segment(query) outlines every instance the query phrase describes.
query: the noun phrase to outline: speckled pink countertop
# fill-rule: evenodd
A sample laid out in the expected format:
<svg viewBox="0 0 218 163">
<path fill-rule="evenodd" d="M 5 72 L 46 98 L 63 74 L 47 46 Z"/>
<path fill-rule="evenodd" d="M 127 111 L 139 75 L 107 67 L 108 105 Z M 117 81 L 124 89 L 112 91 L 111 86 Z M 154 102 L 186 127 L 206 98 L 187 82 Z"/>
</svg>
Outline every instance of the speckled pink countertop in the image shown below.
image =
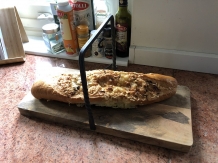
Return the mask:
<svg viewBox="0 0 218 163">
<path fill-rule="evenodd" d="M 118 70 L 142 72 L 146 73 L 150 72 L 168 75 L 175 77 L 178 81 L 179 85 L 184 85 L 190 88 L 191 92 L 192 120 L 194 144 L 189 153 L 183 153 L 159 147 L 101 134 L 77 128 L 52 123 L 48 123 L 35 119 L 30 119 L 21 115 L 18 110 L 17 106 L 24 96 L 29 92 L 33 82 L 46 68 L 55 67 L 64 67 L 78 69 L 78 62 L 67 60 L 27 55 L 24 63 L 9 64 L 0 66 L 0 158 L 0 162 L 25 163 L 34 162 L 38 163 L 45 162 L 73 162 L 77 163 L 81 162 L 100 163 L 108 162 L 111 163 L 120 163 L 124 162 L 135 163 L 189 163 L 218 163 L 218 75 L 207 74 L 168 69 L 136 65 L 130 65 L 127 67 L 118 67 Z M 86 63 L 87 69 L 92 69 L 105 68 L 105 65 L 93 63 Z"/>
</svg>

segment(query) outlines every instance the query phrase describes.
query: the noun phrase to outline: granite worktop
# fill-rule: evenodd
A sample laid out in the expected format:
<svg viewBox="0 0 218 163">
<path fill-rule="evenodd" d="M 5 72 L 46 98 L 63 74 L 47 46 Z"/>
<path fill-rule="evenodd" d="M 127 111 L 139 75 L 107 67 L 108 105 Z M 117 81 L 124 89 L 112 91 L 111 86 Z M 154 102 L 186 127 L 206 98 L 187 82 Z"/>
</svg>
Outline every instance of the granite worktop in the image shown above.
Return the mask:
<svg viewBox="0 0 218 163">
<path fill-rule="evenodd" d="M 0 65 L 0 158 L 0 162 L 23 162 L 73 162 L 77 163 L 82 162 L 100 163 L 105 162 L 117 163 L 126 162 L 135 163 L 139 162 L 166 163 L 218 163 L 218 75 L 184 71 L 138 65 L 130 65 L 127 67 L 118 67 L 118 70 L 142 72 L 146 74 L 150 72 L 173 76 L 177 79 L 179 85 L 187 86 L 191 92 L 192 121 L 194 142 L 192 148 L 188 153 L 184 153 L 163 148 L 132 141 L 107 135 L 97 133 L 77 128 L 54 123 L 50 123 L 35 119 L 31 119 L 20 115 L 17 105 L 29 91 L 35 79 L 45 70 L 52 67 L 63 67 L 77 69 L 79 68 L 77 61 L 44 57 L 38 56 L 26 55 L 26 62 L 4 65 Z M 92 63 L 86 63 L 87 70 L 105 68 L 107 65 Z"/>
</svg>

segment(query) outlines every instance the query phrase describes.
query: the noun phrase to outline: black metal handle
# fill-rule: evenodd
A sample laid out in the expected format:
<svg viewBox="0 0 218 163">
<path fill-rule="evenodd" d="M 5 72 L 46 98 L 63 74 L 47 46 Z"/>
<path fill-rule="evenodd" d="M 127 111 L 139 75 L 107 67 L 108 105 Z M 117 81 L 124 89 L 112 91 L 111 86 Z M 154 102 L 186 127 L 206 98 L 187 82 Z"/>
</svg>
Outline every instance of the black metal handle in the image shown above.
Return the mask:
<svg viewBox="0 0 218 163">
<path fill-rule="evenodd" d="M 84 59 L 85 54 L 88 49 L 99 35 L 103 30 L 104 28 L 109 22 L 110 20 L 111 28 L 112 42 L 113 58 L 112 69 L 115 70 L 116 70 L 116 59 L 115 42 L 115 32 L 114 23 L 114 19 L 113 15 L 109 15 L 97 30 L 81 49 L 79 55 L 79 63 L 81 79 L 83 88 L 84 100 L 86 109 L 87 109 L 89 120 L 90 129 L 92 130 L 96 130 L 96 128 L 92 112 L 90 105 L 89 97 L 88 93 L 88 89 L 86 75 Z"/>
</svg>

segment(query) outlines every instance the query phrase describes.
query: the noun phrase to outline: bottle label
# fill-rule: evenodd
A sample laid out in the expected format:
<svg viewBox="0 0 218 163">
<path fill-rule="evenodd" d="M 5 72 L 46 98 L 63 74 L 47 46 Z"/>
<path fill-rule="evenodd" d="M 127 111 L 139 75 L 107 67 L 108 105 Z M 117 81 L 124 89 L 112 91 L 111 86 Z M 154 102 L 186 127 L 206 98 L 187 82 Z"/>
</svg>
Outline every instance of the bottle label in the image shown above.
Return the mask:
<svg viewBox="0 0 218 163">
<path fill-rule="evenodd" d="M 89 6 L 90 5 L 86 2 L 82 2 L 78 1 L 74 3 L 70 2 L 70 4 L 72 7 L 74 11 L 78 11 L 87 9 Z"/>
<path fill-rule="evenodd" d="M 60 20 L 60 27 L 63 40 L 65 49 L 66 49 L 67 54 L 74 54 L 78 52 L 78 46 L 76 32 L 75 27 L 73 23 L 73 10 L 68 12 L 64 12 L 60 10 L 57 10 L 57 13 Z"/>
<path fill-rule="evenodd" d="M 128 47 L 127 42 L 127 27 L 124 25 L 117 24 L 116 29 L 116 49 L 122 52 L 126 52 L 127 50 L 127 45 Z"/>
<path fill-rule="evenodd" d="M 93 4 L 92 0 L 69 0 L 69 3 L 72 8 L 74 12 L 74 24 L 77 26 L 82 24 L 87 25 L 88 25 L 89 29 L 89 30 L 93 30 L 95 29 L 94 18 L 93 10 L 92 7 L 93 9 Z"/>
</svg>

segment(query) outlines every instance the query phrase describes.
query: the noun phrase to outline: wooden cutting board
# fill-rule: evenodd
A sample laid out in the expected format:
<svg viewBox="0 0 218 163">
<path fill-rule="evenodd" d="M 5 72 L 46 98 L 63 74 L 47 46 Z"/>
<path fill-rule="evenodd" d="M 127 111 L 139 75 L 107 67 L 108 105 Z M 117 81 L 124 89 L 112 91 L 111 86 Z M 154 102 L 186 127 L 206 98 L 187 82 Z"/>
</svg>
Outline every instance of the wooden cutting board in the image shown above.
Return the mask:
<svg viewBox="0 0 218 163">
<path fill-rule="evenodd" d="M 118 109 L 92 106 L 92 110 L 96 125 L 96 132 L 115 136 L 140 142 L 154 145 L 184 152 L 188 152 L 193 143 L 191 114 L 190 93 L 189 89 L 184 86 L 178 86 L 176 94 L 168 100 L 158 103 L 140 107 L 136 109 Z M 71 126 L 75 126 L 87 129 L 89 129 L 88 118 L 87 112 L 85 107 L 77 107 L 77 106 L 55 101 L 37 100 L 29 92 L 18 105 L 19 110 L 22 115 L 29 117 L 33 117 L 43 119 L 43 120 L 55 122 Z"/>
<path fill-rule="evenodd" d="M 7 58 L 3 60 L 0 60 L 0 65 L 3 64 L 5 64 L 17 62 L 24 62 L 25 60 L 25 52 L 23 48 L 23 44 L 21 43 L 27 42 L 29 41 L 21 21 L 18 13 L 16 7 L 12 6 L 7 6 L 7 4 L 2 4 L 1 2 L 0 11 L 0 25 L 4 41 L 6 52 L 7 50 Z"/>
</svg>

